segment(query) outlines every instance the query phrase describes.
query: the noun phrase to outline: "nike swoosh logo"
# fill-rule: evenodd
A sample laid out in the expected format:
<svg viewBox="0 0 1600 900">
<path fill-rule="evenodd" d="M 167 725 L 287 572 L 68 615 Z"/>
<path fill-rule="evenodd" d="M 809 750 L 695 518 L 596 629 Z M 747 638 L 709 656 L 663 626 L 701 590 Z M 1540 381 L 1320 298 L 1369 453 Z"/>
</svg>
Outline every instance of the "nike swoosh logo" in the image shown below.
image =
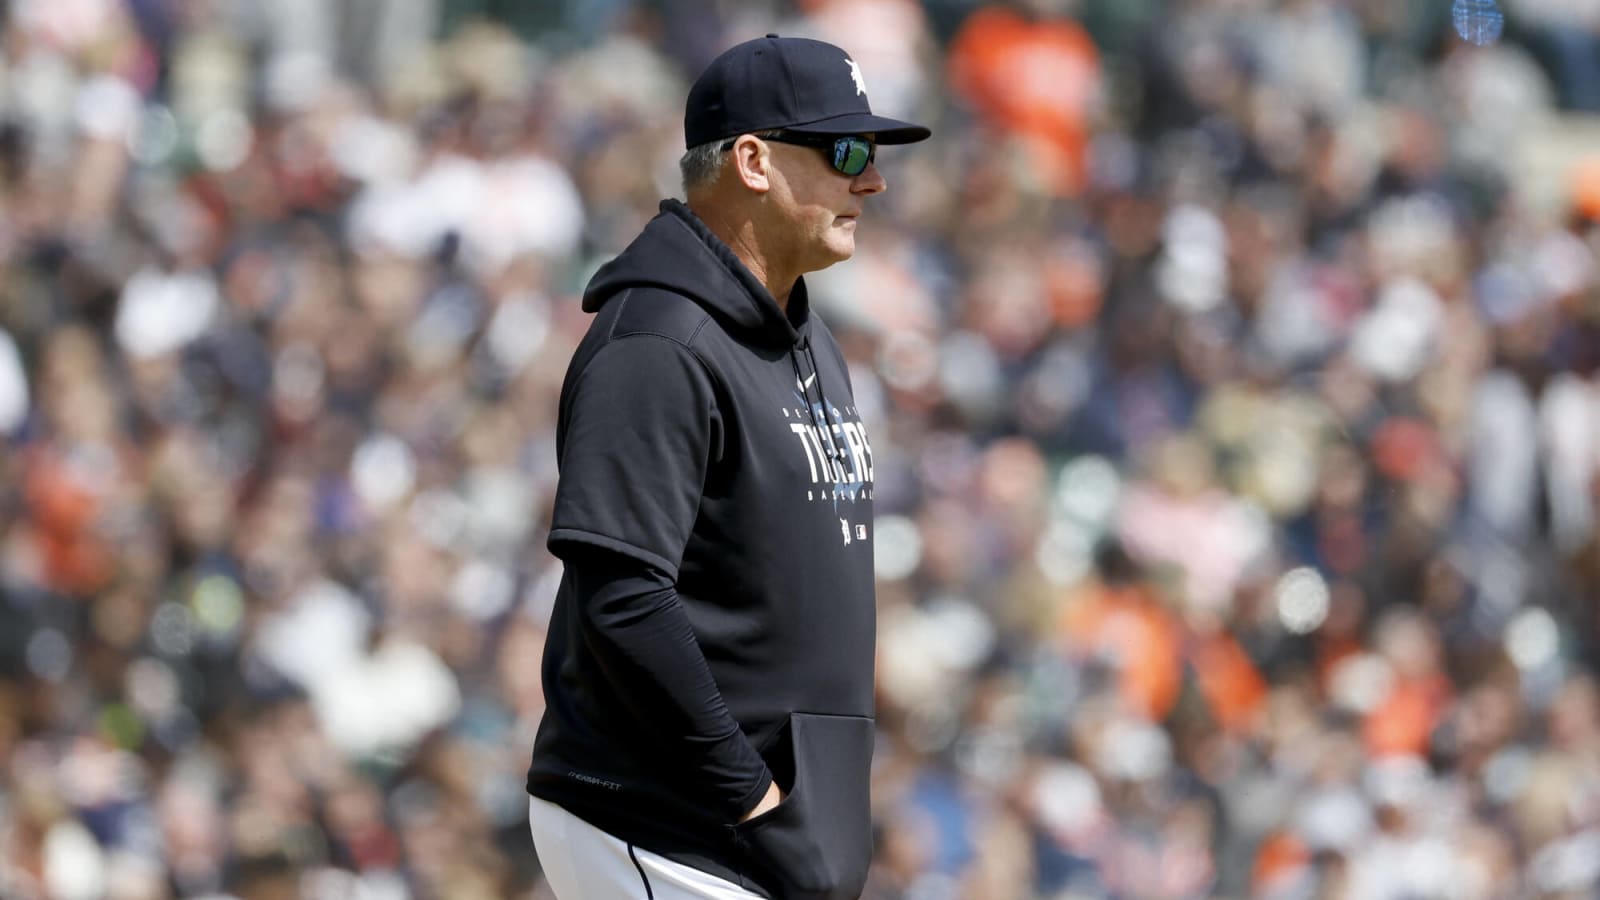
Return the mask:
<svg viewBox="0 0 1600 900">
<path fill-rule="evenodd" d="M 813 373 L 802 381 L 797 380 L 797 385 L 799 385 L 801 392 L 804 393 L 809 390 L 809 388 L 816 377 L 816 373 Z"/>
</svg>

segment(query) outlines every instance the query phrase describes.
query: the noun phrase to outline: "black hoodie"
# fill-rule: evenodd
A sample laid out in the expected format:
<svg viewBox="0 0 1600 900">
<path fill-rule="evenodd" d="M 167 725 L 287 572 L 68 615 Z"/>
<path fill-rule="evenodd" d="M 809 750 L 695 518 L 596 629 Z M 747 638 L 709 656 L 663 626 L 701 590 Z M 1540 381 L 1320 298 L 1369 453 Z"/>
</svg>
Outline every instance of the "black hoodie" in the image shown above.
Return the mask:
<svg viewBox="0 0 1600 900">
<path fill-rule="evenodd" d="M 764 287 L 685 205 L 669 199 L 632 245 L 597 273 L 584 296 L 584 309 L 597 314 L 570 364 L 562 390 L 557 436 L 560 473 L 548 546 L 566 564 L 546 643 L 543 673 L 547 709 L 535 742 L 527 790 L 630 842 L 777 898 L 854 898 L 860 894 L 871 854 L 868 784 L 873 738 L 874 605 L 872 563 L 872 452 L 854 404 L 843 356 L 823 323 L 810 313 L 804 281 L 796 282 L 785 314 Z M 740 825 L 774 778 L 786 794 L 780 807 Z"/>
</svg>

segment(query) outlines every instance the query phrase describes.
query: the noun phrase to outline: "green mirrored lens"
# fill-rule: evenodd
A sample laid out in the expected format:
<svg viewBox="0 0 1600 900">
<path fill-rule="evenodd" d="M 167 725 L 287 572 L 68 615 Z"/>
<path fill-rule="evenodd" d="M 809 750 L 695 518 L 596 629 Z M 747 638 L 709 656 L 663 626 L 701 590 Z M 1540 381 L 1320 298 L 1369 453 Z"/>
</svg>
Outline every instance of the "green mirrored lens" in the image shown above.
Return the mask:
<svg viewBox="0 0 1600 900">
<path fill-rule="evenodd" d="M 875 149 L 870 141 L 859 137 L 842 137 L 836 142 L 834 152 L 834 167 L 843 174 L 853 176 L 861 174 L 872 160 Z"/>
</svg>

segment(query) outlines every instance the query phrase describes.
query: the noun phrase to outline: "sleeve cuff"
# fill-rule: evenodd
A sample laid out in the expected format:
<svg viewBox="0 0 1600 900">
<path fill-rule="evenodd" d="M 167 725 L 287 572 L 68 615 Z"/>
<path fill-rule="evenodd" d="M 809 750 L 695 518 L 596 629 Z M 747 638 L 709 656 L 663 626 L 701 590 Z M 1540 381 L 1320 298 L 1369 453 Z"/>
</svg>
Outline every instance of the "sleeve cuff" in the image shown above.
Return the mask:
<svg viewBox="0 0 1600 900">
<path fill-rule="evenodd" d="M 546 545 L 554 555 L 565 560 L 560 545 L 574 543 L 597 547 L 636 559 L 667 574 L 671 580 L 676 581 L 678 574 L 678 565 L 658 554 L 622 540 L 597 533 L 575 528 L 564 527 L 551 530 Z"/>
<path fill-rule="evenodd" d="M 764 796 L 774 780 L 770 769 L 764 768 L 756 787 L 751 793 L 741 800 L 739 809 L 735 814 L 733 821 L 737 822 L 741 820 L 756 807 Z"/>
</svg>

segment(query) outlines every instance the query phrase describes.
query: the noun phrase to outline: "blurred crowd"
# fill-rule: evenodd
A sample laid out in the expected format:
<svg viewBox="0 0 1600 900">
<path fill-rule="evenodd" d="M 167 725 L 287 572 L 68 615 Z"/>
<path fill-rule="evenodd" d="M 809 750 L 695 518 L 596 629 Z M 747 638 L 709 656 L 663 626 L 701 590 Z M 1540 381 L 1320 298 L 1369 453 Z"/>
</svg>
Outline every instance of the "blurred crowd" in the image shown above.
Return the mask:
<svg viewBox="0 0 1600 900">
<path fill-rule="evenodd" d="M 0 896 L 12 900 L 546 898 L 526 829 L 522 779 L 540 710 L 539 653 L 560 567 L 543 548 L 554 478 L 554 400 L 585 321 L 581 286 L 678 188 L 686 84 L 724 46 L 769 31 L 830 39 L 861 62 L 875 111 L 932 124 L 935 140 L 879 155 L 890 189 L 869 208 L 855 259 L 807 279 L 846 352 L 876 452 L 880 718 L 871 899 L 1592 897 L 1600 886 L 1600 382 L 1600 2 L 1505 0 L 1502 39 L 1481 47 L 1458 38 L 1447 0 L 546 0 L 0 0 Z"/>
</svg>

